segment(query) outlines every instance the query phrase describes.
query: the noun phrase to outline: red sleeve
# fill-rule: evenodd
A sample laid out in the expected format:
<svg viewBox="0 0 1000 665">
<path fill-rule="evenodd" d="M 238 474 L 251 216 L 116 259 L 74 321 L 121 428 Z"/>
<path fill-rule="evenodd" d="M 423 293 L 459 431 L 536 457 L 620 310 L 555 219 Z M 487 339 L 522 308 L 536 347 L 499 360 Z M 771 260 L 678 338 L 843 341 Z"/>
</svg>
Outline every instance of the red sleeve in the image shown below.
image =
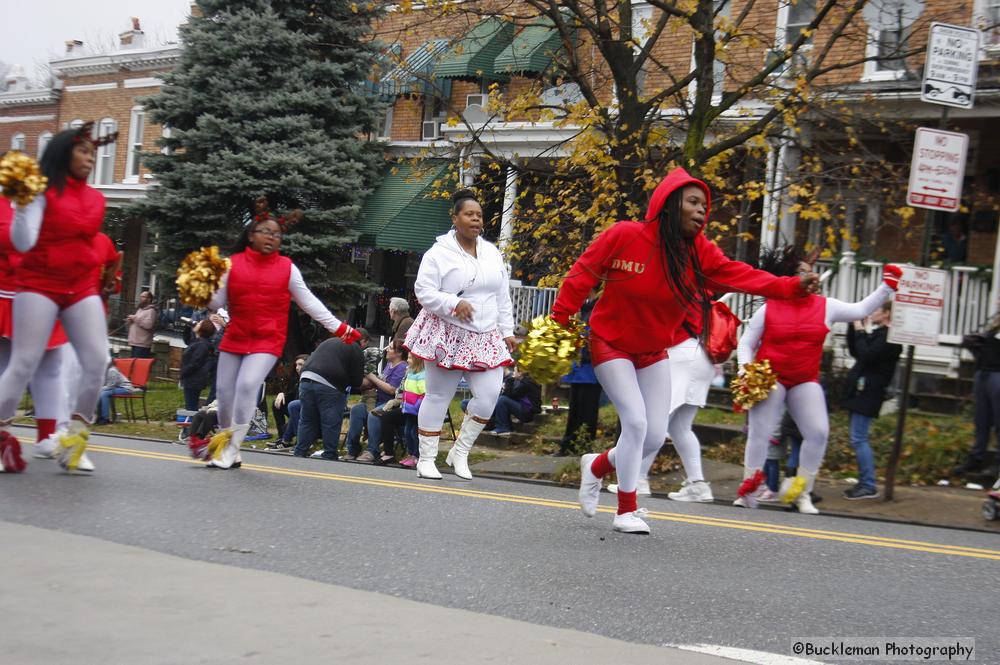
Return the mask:
<svg viewBox="0 0 1000 665">
<path fill-rule="evenodd" d="M 800 288 L 801 280 L 797 277 L 777 277 L 765 271 L 756 269 L 745 263 L 729 259 L 717 246 L 700 234 L 696 237 L 695 245 L 708 290 L 718 292 L 743 292 L 764 297 L 782 299 L 791 299 L 805 295 Z"/>
<path fill-rule="evenodd" d="M 603 277 L 609 268 L 612 257 L 625 224 L 616 223 L 597 236 L 573 265 L 561 285 L 552 310 L 552 317 L 564 325 L 572 315 L 579 312 L 587 296 Z"/>
</svg>

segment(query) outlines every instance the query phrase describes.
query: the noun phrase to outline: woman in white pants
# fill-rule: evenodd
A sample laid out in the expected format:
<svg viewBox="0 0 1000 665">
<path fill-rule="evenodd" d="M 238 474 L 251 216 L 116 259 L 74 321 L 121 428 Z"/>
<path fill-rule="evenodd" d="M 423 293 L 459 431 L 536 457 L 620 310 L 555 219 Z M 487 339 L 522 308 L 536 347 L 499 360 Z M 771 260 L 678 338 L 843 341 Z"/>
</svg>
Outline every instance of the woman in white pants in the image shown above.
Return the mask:
<svg viewBox="0 0 1000 665">
<path fill-rule="evenodd" d="M 693 421 L 699 409 L 705 406 L 712 379 L 715 375 L 715 368 L 699 339 L 699 331 L 688 331 L 688 325 L 701 326 L 699 317 L 689 317 L 680 333 L 681 340 L 668 349 L 670 362 L 671 399 L 668 432 L 684 467 L 686 477 L 679 491 L 669 493 L 668 498 L 679 501 L 711 503 L 714 499 L 709 483 L 705 481 L 702 469 L 700 444 L 693 430 Z M 636 490 L 638 496 L 650 496 L 651 492 L 648 477 L 659 450 L 646 454 L 643 458 Z M 618 484 L 610 484 L 607 490 L 617 494 Z"/>
<path fill-rule="evenodd" d="M 465 376 L 473 395 L 459 434 L 446 460 L 460 479 L 472 480 L 468 464 L 468 455 L 477 437 L 491 417 L 502 387 L 503 366 L 513 364 L 511 353 L 516 346 L 508 273 L 503 257 L 495 246 L 482 238 L 483 216 L 481 205 L 471 190 L 461 190 L 453 194 L 451 216 L 453 230 L 441 236 L 422 258 L 414 288 L 422 309 L 406 336 L 405 346 L 411 353 L 426 360 L 426 394 L 418 414 L 419 459 L 417 469 L 419 477 L 433 479 L 442 477 L 435 464 L 443 421 L 460 380 Z"/>
<path fill-rule="evenodd" d="M 235 248 L 230 269 L 223 278 L 222 287 L 212 297 L 209 308 L 215 310 L 227 305 L 230 319 L 221 343 L 216 375 L 216 390 L 220 433 L 213 437 L 207 451 L 211 468 L 228 469 L 241 466 L 240 446 L 248 431 L 262 384 L 283 350 L 287 336 L 287 325 L 290 302 L 294 300 L 299 307 L 334 335 L 351 344 L 361 336 L 355 330 L 335 317 L 306 286 L 299 270 L 290 259 L 279 253 L 284 226 L 268 212 L 264 202 L 258 201 L 258 215 L 247 224 Z M 203 451 L 192 449 L 196 456 Z"/>
</svg>

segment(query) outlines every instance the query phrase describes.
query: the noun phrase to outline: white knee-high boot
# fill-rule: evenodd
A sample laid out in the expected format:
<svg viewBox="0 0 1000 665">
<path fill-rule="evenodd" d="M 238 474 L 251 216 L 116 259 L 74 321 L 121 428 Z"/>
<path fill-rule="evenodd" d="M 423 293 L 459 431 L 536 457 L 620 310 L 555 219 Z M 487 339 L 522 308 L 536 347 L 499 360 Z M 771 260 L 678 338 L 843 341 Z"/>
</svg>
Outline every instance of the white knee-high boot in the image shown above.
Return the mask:
<svg viewBox="0 0 1000 665">
<path fill-rule="evenodd" d="M 468 456 L 475 441 L 488 422 L 475 416 L 468 416 L 463 422 L 458 436 L 446 459 L 446 464 L 453 467 L 456 476 L 466 480 L 471 480 L 473 476 L 468 466 Z"/>
<path fill-rule="evenodd" d="M 816 474 L 805 469 L 800 466 L 794 479 L 785 479 L 782 484 L 779 495 L 782 502 L 788 504 L 793 504 L 800 513 L 807 514 L 819 514 L 819 510 L 812 504 L 811 493 L 814 485 Z"/>
<path fill-rule="evenodd" d="M 419 450 L 419 459 L 417 465 L 418 477 L 438 480 L 442 478 L 441 474 L 436 467 L 436 460 L 440 435 L 440 431 L 432 433 L 427 433 L 423 430 L 418 430 Z"/>
<path fill-rule="evenodd" d="M 226 469 L 232 468 L 240 458 L 240 447 L 249 429 L 249 424 L 243 424 L 241 425 L 235 425 L 230 429 L 216 435 L 217 436 L 224 436 L 228 433 L 228 441 L 223 442 L 219 441 L 220 445 L 206 466 L 215 468 Z"/>
</svg>

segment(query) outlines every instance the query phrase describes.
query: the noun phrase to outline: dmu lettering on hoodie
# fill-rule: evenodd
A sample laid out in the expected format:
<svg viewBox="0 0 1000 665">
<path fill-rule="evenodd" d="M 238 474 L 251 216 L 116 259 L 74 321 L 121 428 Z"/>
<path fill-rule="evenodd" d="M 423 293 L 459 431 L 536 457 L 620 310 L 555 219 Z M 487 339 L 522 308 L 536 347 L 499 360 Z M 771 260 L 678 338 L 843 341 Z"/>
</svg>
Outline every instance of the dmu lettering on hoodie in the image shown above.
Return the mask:
<svg viewBox="0 0 1000 665">
<path fill-rule="evenodd" d="M 614 259 L 611 265 L 611 269 L 626 272 L 638 274 L 642 274 L 646 268 L 646 264 L 636 261 L 632 261 L 621 259 Z"/>
</svg>

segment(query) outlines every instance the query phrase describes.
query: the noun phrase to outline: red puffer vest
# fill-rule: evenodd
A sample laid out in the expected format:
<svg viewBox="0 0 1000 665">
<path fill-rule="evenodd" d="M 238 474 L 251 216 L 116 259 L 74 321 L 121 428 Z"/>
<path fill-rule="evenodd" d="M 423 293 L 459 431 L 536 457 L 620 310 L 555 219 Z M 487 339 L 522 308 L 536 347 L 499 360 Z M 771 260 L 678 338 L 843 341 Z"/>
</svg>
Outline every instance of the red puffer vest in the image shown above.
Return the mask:
<svg viewBox="0 0 1000 665">
<path fill-rule="evenodd" d="M 16 253 L 10 240 L 10 234 L 13 217 L 13 209 L 6 199 L 0 199 L 0 296 L 12 297 L 12 292 L 16 289 L 14 277 L 14 271 L 17 264 L 20 260 L 20 255 Z"/>
<path fill-rule="evenodd" d="M 227 284 L 228 309 L 230 320 L 219 348 L 223 351 L 236 354 L 266 353 L 278 356 L 282 354 L 287 335 L 287 325 L 291 294 L 288 288 L 292 265 L 291 260 L 275 252 L 269 255 L 263 255 L 250 248 L 231 257 L 232 261 Z"/>
<path fill-rule="evenodd" d="M 61 194 L 52 186 L 45 193 L 46 205 L 37 244 L 24 255 L 16 275 L 19 290 L 40 290 L 63 294 L 77 293 L 96 288 L 92 276 L 100 262 L 94 240 L 103 223 L 105 208 L 104 196 L 84 181 L 68 177 Z"/>
<path fill-rule="evenodd" d="M 788 388 L 806 382 L 818 382 L 824 340 L 829 331 L 825 321 L 826 307 L 826 297 L 812 295 L 805 298 L 790 300 L 768 300 L 765 313 L 765 326 L 761 345 L 754 360 L 768 359 L 782 384 Z"/>
</svg>

